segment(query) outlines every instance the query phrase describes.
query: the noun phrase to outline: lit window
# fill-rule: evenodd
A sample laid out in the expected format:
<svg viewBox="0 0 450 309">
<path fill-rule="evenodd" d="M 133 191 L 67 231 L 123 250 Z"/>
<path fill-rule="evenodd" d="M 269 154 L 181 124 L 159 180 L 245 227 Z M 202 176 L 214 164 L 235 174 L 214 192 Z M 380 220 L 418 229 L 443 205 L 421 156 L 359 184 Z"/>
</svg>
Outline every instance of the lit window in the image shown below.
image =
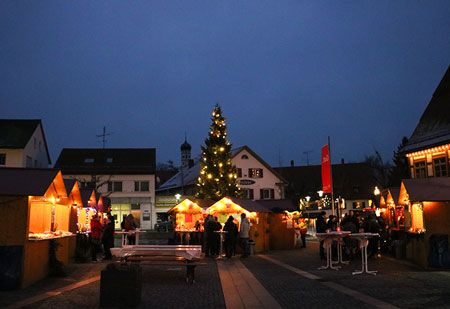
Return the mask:
<svg viewBox="0 0 450 309">
<path fill-rule="evenodd" d="M 106 163 L 112 163 L 113 162 L 113 158 L 111 157 L 109 157 L 106 159 Z"/>
<path fill-rule="evenodd" d="M 415 162 L 414 165 L 415 178 L 425 178 L 427 177 L 426 168 L 426 162 L 424 161 L 418 161 L 420 162 Z"/>
<path fill-rule="evenodd" d="M 423 206 L 420 202 L 415 204 L 411 205 L 411 224 L 410 231 L 413 232 L 420 232 L 424 231 L 423 209 Z"/>
<path fill-rule="evenodd" d="M 434 176 L 437 177 L 444 177 L 448 175 L 447 168 L 447 161 L 446 157 L 441 157 L 433 159 L 434 172 Z"/>
<path fill-rule="evenodd" d="M 94 158 L 85 158 L 84 161 L 84 163 L 94 163 Z"/>
<path fill-rule="evenodd" d="M 251 178 L 263 178 L 263 169 L 257 168 L 249 168 L 248 171 L 248 177 Z"/>
</svg>

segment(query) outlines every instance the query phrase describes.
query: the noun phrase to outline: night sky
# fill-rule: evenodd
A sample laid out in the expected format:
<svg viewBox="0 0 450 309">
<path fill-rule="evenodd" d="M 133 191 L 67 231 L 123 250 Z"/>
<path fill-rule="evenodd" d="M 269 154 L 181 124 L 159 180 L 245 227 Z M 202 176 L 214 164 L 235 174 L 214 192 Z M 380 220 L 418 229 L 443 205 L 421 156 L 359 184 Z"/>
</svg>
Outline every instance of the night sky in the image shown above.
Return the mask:
<svg viewBox="0 0 450 309">
<path fill-rule="evenodd" d="M 272 165 L 288 165 L 291 159 L 298 165 L 306 165 L 305 151 L 310 151 L 310 163 L 320 163 L 320 147 L 331 137 L 333 161 L 357 162 L 377 150 L 388 160 L 403 137 L 411 134 L 450 62 L 450 1 L 227 1 L 5 1 L 0 1 L 0 118 L 42 118 L 53 164 L 63 147 L 102 147 L 101 140 L 95 136 L 105 127 L 114 134 L 108 137 L 107 147 L 156 147 L 158 162 L 179 161 L 179 146 L 184 140 L 185 130 L 195 156 L 207 135 L 211 112 L 216 103 L 220 103 L 227 121 L 230 140 L 234 146 L 248 145 Z"/>
</svg>

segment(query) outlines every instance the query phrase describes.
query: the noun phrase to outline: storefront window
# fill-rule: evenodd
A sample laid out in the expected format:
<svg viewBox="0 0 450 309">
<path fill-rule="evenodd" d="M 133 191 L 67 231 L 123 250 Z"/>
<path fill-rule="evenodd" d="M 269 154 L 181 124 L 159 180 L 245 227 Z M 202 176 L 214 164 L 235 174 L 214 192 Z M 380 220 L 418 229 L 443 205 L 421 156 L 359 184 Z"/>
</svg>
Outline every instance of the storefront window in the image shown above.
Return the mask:
<svg viewBox="0 0 450 309">
<path fill-rule="evenodd" d="M 416 203 L 411 206 L 411 226 L 410 231 L 413 232 L 420 232 L 424 231 L 423 210 L 423 205 L 420 203 Z"/>
</svg>

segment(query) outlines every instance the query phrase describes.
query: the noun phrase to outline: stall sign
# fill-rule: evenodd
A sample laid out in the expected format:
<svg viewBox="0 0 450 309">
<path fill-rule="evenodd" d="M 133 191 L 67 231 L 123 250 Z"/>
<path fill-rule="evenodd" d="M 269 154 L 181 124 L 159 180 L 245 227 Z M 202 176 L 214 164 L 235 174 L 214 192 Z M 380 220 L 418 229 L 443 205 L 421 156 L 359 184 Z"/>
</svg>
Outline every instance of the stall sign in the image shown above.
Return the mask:
<svg viewBox="0 0 450 309">
<path fill-rule="evenodd" d="M 241 179 L 239 182 L 240 185 L 251 185 L 255 183 L 255 181 L 247 179 Z"/>
</svg>

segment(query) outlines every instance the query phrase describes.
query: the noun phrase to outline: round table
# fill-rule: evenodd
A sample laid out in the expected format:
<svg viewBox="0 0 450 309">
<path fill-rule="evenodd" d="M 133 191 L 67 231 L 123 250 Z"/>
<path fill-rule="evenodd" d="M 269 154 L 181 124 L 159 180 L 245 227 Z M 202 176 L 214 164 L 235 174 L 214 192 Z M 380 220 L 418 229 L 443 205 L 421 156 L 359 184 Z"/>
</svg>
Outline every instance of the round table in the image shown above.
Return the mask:
<svg viewBox="0 0 450 309">
<path fill-rule="evenodd" d="M 342 241 L 342 238 L 350 235 L 350 232 L 346 231 L 332 231 L 334 232 L 324 233 L 316 233 L 316 237 L 318 238 L 324 242 L 324 246 L 326 250 L 327 259 L 327 263 L 325 266 L 319 267 L 319 270 L 328 269 L 328 268 L 332 269 L 337 270 L 341 267 L 339 266 L 333 266 L 334 260 L 333 262 L 332 255 L 332 244 L 333 240 L 337 240 L 338 244 Z M 346 261 L 342 261 L 342 251 L 341 247 L 339 251 L 338 249 L 338 259 L 337 263 L 347 263 Z"/>
<path fill-rule="evenodd" d="M 223 257 L 223 242 L 224 234 L 229 232 L 227 231 L 220 230 L 218 231 L 214 231 L 214 233 L 219 233 L 220 235 L 220 248 L 219 257 L 218 255 L 217 259 L 222 259 Z"/>
<path fill-rule="evenodd" d="M 358 240 L 359 246 L 361 250 L 362 264 L 362 268 L 359 272 L 359 270 L 355 270 L 352 274 L 352 275 L 356 275 L 366 273 L 374 275 L 376 275 L 377 271 L 372 271 L 368 270 L 368 264 L 367 247 L 369 243 L 369 239 L 375 237 L 379 236 L 379 234 L 377 233 L 353 233 L 349 236 Z"/>
</svg>

